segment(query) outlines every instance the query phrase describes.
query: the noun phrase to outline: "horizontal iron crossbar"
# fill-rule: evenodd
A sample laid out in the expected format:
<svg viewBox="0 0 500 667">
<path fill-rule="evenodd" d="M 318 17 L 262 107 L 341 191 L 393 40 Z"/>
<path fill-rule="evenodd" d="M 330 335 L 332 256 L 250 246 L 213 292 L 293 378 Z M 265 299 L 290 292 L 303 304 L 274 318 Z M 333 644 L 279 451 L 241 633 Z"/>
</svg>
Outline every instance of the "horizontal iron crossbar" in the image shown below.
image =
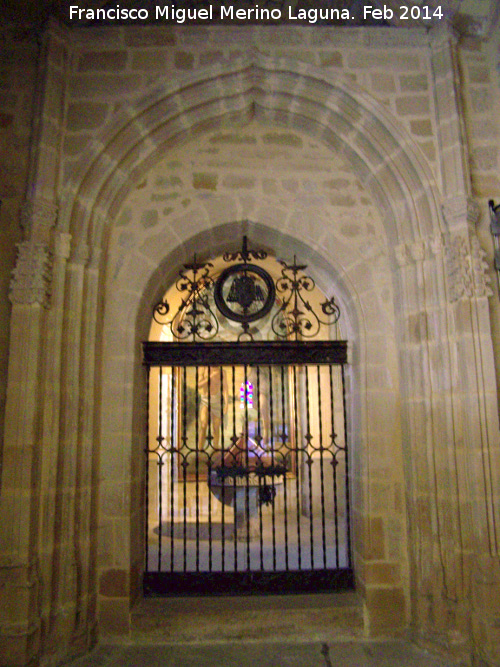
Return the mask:
<svg viewBox="0 0 500 667">
<path fill-rule="evenodd" d="M 354 589 L 354 574 L 352 568 L 339 568 L 331 570 L 274 571 L 210 572 L 185 573 L 179 572 L 145 572 L 143 581 L 144 595 L 149 596 L 208 595 L 226 595 L 291 594 L 329 592 Z"/>
<path fill-rule="evenodd" d="M 194 366 L 244 364 L 277 365 L 312 364 L 332 364 L 341 365 L 347 363 L 347 341 L 309 341 L 305 342 L 289 341 L 248 341 L 243 342 L 198 342 L 194 343 L 162 342 L 143 342 L 143 363 L 147 366 Z"/>
</svg>

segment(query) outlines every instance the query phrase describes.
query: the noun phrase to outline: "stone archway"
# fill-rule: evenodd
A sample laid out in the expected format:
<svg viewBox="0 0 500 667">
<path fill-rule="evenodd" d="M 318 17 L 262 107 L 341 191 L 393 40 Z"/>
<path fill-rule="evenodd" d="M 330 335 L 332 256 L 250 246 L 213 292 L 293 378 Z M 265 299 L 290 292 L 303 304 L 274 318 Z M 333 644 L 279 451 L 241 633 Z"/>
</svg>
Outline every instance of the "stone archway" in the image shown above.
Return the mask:
<svg viewBox="0 0 500 667">
<path fill-rule="evenodd" d="M 26 575 L 42 540 L 46 545 L 39 568 L 44 590 L 41 604 L 28 613 L 33 622 L 42 619 L 53 642 L 88 641 L 96 616 L 96 596 L 99 585 L 101 621 L 115 630 L 128 631 L 130 605 L 137 590 L 141 555 L 129 537 L 140 524 L 140 486 L 134 445 L 142 436 L 140 415 L 132 410 L 142 382 L 137 343 L 143 336 L 142 311 L 157 296 L 151 287 L 166 261 L 176 264 L 201 237 L 165 229 L 166 253 L 139 256 L 136 273 L 125 275 L 111 297 L 105 290 L 110 236 L 115 216 L 131 187 L 171 148 L 212 129 L 243 124 L 251 118 L 304 132 L 342 155 L 353 165 L 377 204 L 385 226 L 388 266 L 393 279 L 396 316 L 391 334 L 402 351 L 396 367 L 402 402 L 381 404 L 403 414 L 402 432 L 390 435 L 399 442 L 406 487 L 399 490 L 400 514 L 406 499 L 413 545 L 410 555 L 411 579 L 389 557 L 402 544 L 400 526 L 382 521 L 373 506 L 383 468 L 364 479 L 359 533 L 362 537 L 365 578 L 360 581 L 373 633 L 392 630 L 409 619 L 417 629 L 429 630 L 427 604 L 445 619 L 441 611 L 453 605 L 457 621 L 443 621 L 442 635 L 464 630 L 471 589 L 470 561 L 464 555 L 472 542 L 485 558 L 498 552 L 495 503 L 496 479 L 468 469 L 469 453 L 461 450 L 462 433 L 476 443 L 476 453 L 488 471 L 498 448 L 494 382 L 486 372 L 492 359 L 484 277 L 475 262 L 481 256 L 471 228 L 466 185 L 460 184 L 457 199 L 450 198 L 456 173 L 445 180 L 446 226 L 440 218 L 437 193 L 429 166 L 394 117 L 355 85 L 341 77 L 334 80 L 306 64 L 256 57 L 217 71 L 203 72 L 155 90 L 122 112 L 83 156 L 80 170 L 59 194 L 64 203 L 56 229 L 50 310 L 45 311 L 49 242 L 33 219 L 32 236 L 21 248 L 13 294 L 13 331 L 7 408 L 8 446 L 37 483 L 30 486 L 13 471 L 14 486 L 7 493 L 6 529 L 14 535 L 14 560 Z M 380 388 L 373 373 L 379 340 L 369 329 L 367 313 L 372 314 L 371 266 L 360 261 L 344 268 L 345 298 L 356 314 L 359 339 L 359 397 L 364 427 L 361 435 L 380 445 L 387 439 L 387 426 L 381 418 Z M 96 538 L 99 488 L 100 506 L 109 503 L 119 514 Z M 309 253 L 331 269 L 336 266 L 334 254 L 311 243 Z M 275 229 L 267 237 L 290 247 L 303 245 L 302 239 Z M 105 549 L 108 530 L 122 537 L 121 560 Z M 38 282 L 25 287 L 26 267 L 33 256 L 38 257 Z M 119 310 L 123 325 L 112 333 L 101 315 L 104 306 L 108 318 Z M 110 435 L 121 452 L 119 459 L 98 458 L 108 443 Z M 21 395 L 33 396 L 19 421 L 18 407 Z M 476 364 L 463 372 L 460 356 L 473 356 Z M 102 366 L 116 381 L 114 388 L 103 382 Z M 44 455 L 41 464 L 36 454 L 36 444 L 43 441 Z M 96 550 L 98 544 L 102 564 L 97 583 Z M 216 226 L 198 231 L 217 239 Z M 470 501 L 475 511 L 473 523 L 464 507 Z M 459 272 L 449 284 L 449 263 Z M 51 480 L 51 462 L 56 463 L 57 479 Z M 36 360 L 42 346 L 45 351 L 41 367 Z M 33 363 L 21 365 L 27 353 Z M 16 471 L 16 459 L 6 461 Z M 449 483 L 454 502 L 450 510 Z"/>
</svg>

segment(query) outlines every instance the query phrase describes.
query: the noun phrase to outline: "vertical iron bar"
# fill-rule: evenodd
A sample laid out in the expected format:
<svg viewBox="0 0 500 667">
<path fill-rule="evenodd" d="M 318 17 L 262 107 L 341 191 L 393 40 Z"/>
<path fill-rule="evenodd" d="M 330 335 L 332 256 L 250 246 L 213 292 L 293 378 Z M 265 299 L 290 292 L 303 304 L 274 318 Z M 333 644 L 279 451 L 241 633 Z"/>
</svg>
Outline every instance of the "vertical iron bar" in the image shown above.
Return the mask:
<svg viewBox="0 0 500 667">
<path fill-rule="evenodd" d="M 187 570 L 187 519 L 186 515 L 187 505 L 187 425 L 187 367 L 183 366 L 183 412 L 182 427 L 183 435 L 182 439 L 183 445 L 183 459 L 182 463 L 183 471 L 183 569 L 185 573 Z"/>
<path fill-rule="evenodd" d="M 158 544 L 158 558 L 157 569 L 159 573 L 161 570 L 162 544 L 162 472 L 163 464 L 162 451 L 163 437 L 163 411 L 162 407 L 163 399 L 163 367 L 160 365 L 159 372 L 158 413 L 158 428 L 159 430 L 157 439 L 158 445 L 157 449 L 158 463 L 158 517 L 159 529 Z"/>
<path fill-rule="evenodd" d="M 246 550 L 247 570 L 250 570 L 250 497 L 249 499 L 250 491 L 249 487 L 250 479 L 249 441 L 248 400 L 248 389 L 247 385 L 248 379 L 248 368 L 246 363 L 244 366 L 244 389 L 243 393 L 244 399 L 244 438 L 246 466 L 247 474 L 245 480 L 245 504 L 246 526 Z"/>
<path fill-rule="evenodd" d="M 238 571 L 237 552 L 237 495 L 236 474 L 233 477 L 233 502 L 234 524 L 233 530 L 234 538 L 234 570 Z M 235 376 L 235 366 L 232 364 L 232 384 L 233 406 L 233 437 L 232 439 L 234 448 L 233 451 L 237 450 L 236 446 L 237 441 L 236 430 L 236 409 Z M 231 461 L 229 463 L 235 465 L 235 462 Z"/>
<path fill-rule="evenodd" d="M 287 440 L 286 420 L 286 416 L 284 374 L 284 366 L 281 366 L 281 392 L 282 414 L 282 444 L 283 450 L 282 455 L 284 471 L 283 475 L 284 509 L 285 555 L 285 569 L 289 571 L 288 531 L 287 495 L 287 462 L 286 455 L 289 449 L 289 434 Z"/>
<path fill-rule="evenodd" d="M 149 440 L 150 436 L 149 432 L 150 426 L 150 401 L 151 381 L 150 377 L 151 373 L 151 368 L 147 365 L 147 383 L 146 406 L 147 415 L 146 424 L 146 442 L 145 451 L 145 462 L 146 466 L 145 473 L 145 536 L 145 570 L 149 572 L 149 460 L 150 444 Z"/>
<path fill-rule="evenodd" d="M 342 390 L 343 403 L 344 433 L 345 461 L 345 490 L 346 512 L 347 538 L 347 549 L 348 565 L 350 568 L 352 564 L 351 549 L 351 540 L 350 517 L 350 504 L 349 481 L 348 452 L 347 429 L 346 393 L 345 382 L 345 373 L 344 366 L 342 363 L 341 368 Z"/>
<path fill-rule="evenodd" d="M 293 369 L 294 419 L 295 441 L 296 473 L 295 477 L 296 483 L 296 504 L 297 526 L 298 560 L 298 570 L 302 569 L 301 548 L 301 495 L 300 486 L 302 474 L 299 464 L 298 419 L 298 407 L 297 374 L 297 368 L 294 364 Z"/>
<path fill-rule="evenodd" d="M 318 399 L 319 436 L 320 452 L 320 480 L 321 502 L 322 539 L 323 559 L 323 565 L 326 570 L 326 534 L 325 511 L 325 496 L 324 473 L 324 450 L 323 437 L 322 414 L 321 378 L 321 369 L 318 364 L 317 369 Z"/>
<path fill-rule="evenodd" d="M 222 491 L 221 494 L 222 499 L 221 518 L 221 558 L 222 560 L 221 569 L 223 573 L 225 570 L 225 477 L 221 476 Z M 221 467 L 224 467 L 225 449 L 224 415 L 225 406 L 223 405 L 224 393 L 221 402 L 221 424 L 220 428 L 221 440 Z M 220 366 L 220 379 L 221 389 L 223 392 L 224 384 L 224 370 L 222 366 Z"/>
<path fill-rule="evenodd" d="M 271 464 L 273 469 L 275 465 L 275 458 L 274 447 L 275 443 L 274 432 L 274 412 L 273 391 L 272 370 L 272 366 L 268 366 L 269 382 L 270 417 L 270 431 L 271 453 Z M 273 502 L 271 505 L 272 533 L 272 546 L 273 566 L 273 570 L 276 570 L 276 528 L 275 505 Z"/>
<path fill-rule="evenodd" d="M 339 528 L 338 505 L 338 493 L 337 472 L 336 443 L 335 422 L 335 416 L 334 412 L 335 408 L 333 375 L 332 364 L 329 365 L 330 387 L 330 399 L 331 421 L 332 458 L 333 481 L 334 509 L 335 537 L 335 543 L 336 565 L 338 568 L 340 565 L 339 540 Z"/>
<path fill-rule="evenodd" d="M 199 395 L 198 391 L 199 387 L 199 370 L 197 365 L 195 368 L 195 524 L 196 538 L 195 555 L 196 571 L 199 571 L 200 556 L 199 551 L 199 441 Z M 210 415 L 210 397 L 208 394 L 208 415 Z M 209 391 L 209 375 L 208 378 L 208 382 L 207 391 Z M 209 370 L 207 366 L 207 372 Z"/>
<path fill-rule="evenodd" d="M 212 453 L 207 451 L 207 469 L 206 473 L 207 477 L 207 484 L 210 485 L 211 461 L 214 449 L 214 438 L 211 429 L 211 410 L 210 397 L 209 400 L 209 406 L 208 443 L 212 448 Z M 209 562 L 208 567 L 209 571 L 212 571 L 212 531 L 211 508 L 211 494 L 209 486 L 208 488 L 208 528 Z M 209 369 L 209 381 L 208 385 L 209 391 L 209 398 L 211 394 L 210 385 L 210 381 L 211 369 Z M 220 389 L 221 394 L 219 398 L 222 405 L 222 385 Z M 215 410 L 217 405 L 217 400 L 216 398 Z"/>
<path fill-rule="evenodd" d="M 310 538 L 310 553 L 311 569 L 314 569 L 314 541 L 313 518 L 313 508 L 312 485 L 312 456 L 310 450 L 312 439 L 312 435 L 310 431 L 310 412 L 309 389 L 309 370 L 307 364 L 305 367 L 306 391 L 306 420 L 307 434 L 306 438 L 307 446 L 307 459 L 308 473 L 309 495 L 309 510 L 310 514 L 309 518 Z"/>
<path fill-rule="evenodd" d="M 261 430 L 261 409 L 260 402 L 261 398 L 260 383 L 260 366 L 256 365 L 256 385 L 257 407 L 257 441 L 259 446 L 263 449 L 265 444 L 263 441 Z M 260 560 L 260 569 L 264 570 L 263 553 L 263 524 L 262 503 L 259 502 L 258 510 L 259 512 L 259 538 Z M 259 475 L 259 493 L 260 495 L 261 482 L 261 478 Z"/>
<path fill-rule="evenodd" d="M 174 571 L 174 474 L 175 476 L 174 460 L 176 449 L 174 444 L 175 432 L 174 412 L 175 408 L 175 375 L 174 368 L 172 365 L 171 370 L 171 384 L 170 407 L 170 461 L 171 465 L 170 488 L 170 523 L 171 537 L 170 541 L 171 545 L 171 571 Z"/>
</svg>

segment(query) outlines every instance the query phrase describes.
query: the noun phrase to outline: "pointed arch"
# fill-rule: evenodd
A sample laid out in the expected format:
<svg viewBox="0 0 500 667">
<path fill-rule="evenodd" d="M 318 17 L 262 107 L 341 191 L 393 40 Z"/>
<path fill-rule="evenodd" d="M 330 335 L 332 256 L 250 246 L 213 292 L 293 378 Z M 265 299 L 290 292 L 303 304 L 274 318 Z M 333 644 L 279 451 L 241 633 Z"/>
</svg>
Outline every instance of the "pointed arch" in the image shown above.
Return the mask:
<svg viewBox="0 0 500 667">
<path fill-rule="evenodd" d="M 441 227 L 438 199 L 431 168 L 400 122 L 378 102 L 343 75 L 334 77 L 306 64 L 288 60 L 253 56 L 224 67 L 203 70 L 172 83 L 157 86 L 126 108 L 88 145 L 65 188 L 61 200 L 67 202 L 61 212 L 60 223 L 65 231 L 71 232 L 76 245 L 82 243 L 102 248 L 116 213 L 130 188 L 172 147 L 187 141 L 204 132 L 222 127 L 245 124 L 253 118 L 305 132 L 342 154 L 355 169 L 359 178 L 371 192 L 383 215 L 388 237 L 394 246 L 404 242 L 412 243 L 431 234 Z"/>
</svg>

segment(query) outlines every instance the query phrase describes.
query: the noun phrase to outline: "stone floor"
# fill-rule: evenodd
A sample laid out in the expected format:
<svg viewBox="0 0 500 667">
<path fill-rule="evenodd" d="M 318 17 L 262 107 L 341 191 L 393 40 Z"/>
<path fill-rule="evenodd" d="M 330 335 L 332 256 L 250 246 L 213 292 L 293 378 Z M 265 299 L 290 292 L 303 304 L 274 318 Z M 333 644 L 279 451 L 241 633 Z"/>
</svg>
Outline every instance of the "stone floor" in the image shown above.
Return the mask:
<svg viewBox="0 0 500 667">
<path fill-rule="evenodd" d="M 287 641 L 269 642 L 241 641 L 237 642 L 185 644 L 154 644 L 100 645 L 91 653 L 84 657 L 65 663 L 66 667 L 332 667 L 451 667 L 455 664 L 402 641 L 393 640 L 380 642 L 357 641 L 307 642 L 293 642 Z"/>
</svg>

